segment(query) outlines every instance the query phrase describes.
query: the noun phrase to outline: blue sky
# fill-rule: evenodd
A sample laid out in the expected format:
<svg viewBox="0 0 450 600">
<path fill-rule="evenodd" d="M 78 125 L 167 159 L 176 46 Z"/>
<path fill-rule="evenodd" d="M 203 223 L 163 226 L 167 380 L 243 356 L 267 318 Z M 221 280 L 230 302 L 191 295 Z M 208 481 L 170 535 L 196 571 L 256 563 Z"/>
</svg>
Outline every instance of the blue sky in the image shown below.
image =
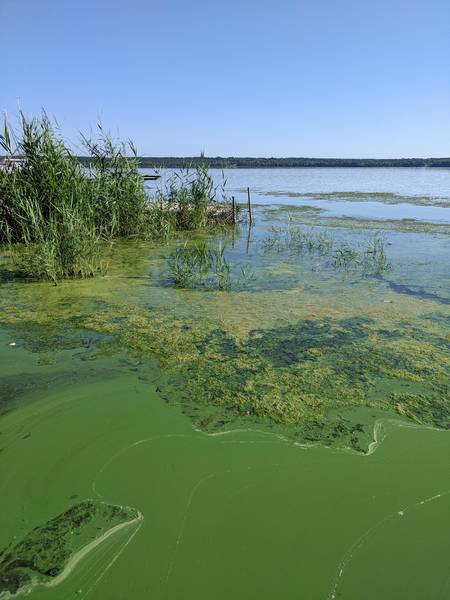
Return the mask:
<svg viewBox="0 0 450 600">
<path fill-rule="evenodd" d="M 76 143 L 79 131 L 89 130 L 99 118 L 114 133 L 134 139 L 142 155 L 192 155 L 204 150 L 208 155 L 362 157 L 450 156 L 450 0 L 230 0 L 226 2 L 188 0 L 0 0 L 0 19 L 2 43 L 0 109 L 14 115 L 18 102 L 27 115 L 37 114 L 42 107 L 56 116 L 67 138 Z"/>
</svg>

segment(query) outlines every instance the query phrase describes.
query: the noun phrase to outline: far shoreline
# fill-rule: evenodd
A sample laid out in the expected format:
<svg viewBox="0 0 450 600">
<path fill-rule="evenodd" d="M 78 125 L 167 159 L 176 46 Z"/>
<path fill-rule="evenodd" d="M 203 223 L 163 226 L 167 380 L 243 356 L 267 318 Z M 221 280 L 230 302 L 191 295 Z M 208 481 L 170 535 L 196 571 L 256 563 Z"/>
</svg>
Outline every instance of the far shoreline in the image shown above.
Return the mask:
<svg viewBox="0 0 450 600">
<path fill-rule="evenodd" d="M 450 168 L 450 157 L 424 158 L 388 158 L 384 159 L 362 158 L 318 158 L 296 157 L 208 157 L 202 156 L 187 156 L 183 157 L 177 156 L 158 157 L 140 156 L 136 157 L 139 168 L 156 169 L 165 168 L 169 169 L 178 168 L 197 167 L 200 163 L 211 169 L 245 169 L 294 168 Z M 88 167 L 92 161 L 92 157 L 84 156 L 75 157 L 84 165 Z M 0 155 L 0 166 L 8 157 Z M 20 155 L 16 155 L 16 159 L 21 159 Z"/>
<path fill-rule="evenodd" d="M 202 159 L 208 168 L 226 169 L 265 168 L 373 168 L 387 168 L 391 167 L 398 168 L 450 168 L 450 158 L 410 158 L 388 159 L 354 159 L 285 157 L 277 158 L 251 157 L 146 157 L 142 156 L 138 158 L 140 168 L 177 168 L 189 166 L 196 167 Z M 83 156 L 78 158 L 83 162 L 87 161 Z"/>
</svg>

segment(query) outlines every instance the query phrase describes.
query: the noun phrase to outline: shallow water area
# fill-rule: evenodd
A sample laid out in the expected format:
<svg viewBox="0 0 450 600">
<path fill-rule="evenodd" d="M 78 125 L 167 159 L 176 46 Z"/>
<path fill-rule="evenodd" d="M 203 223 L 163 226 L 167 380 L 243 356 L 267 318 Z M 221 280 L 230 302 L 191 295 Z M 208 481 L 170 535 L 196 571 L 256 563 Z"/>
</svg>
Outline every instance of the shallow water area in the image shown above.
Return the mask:
<svg viewBox="0 0 450 600">
<path fill-rule="evenodd" d="M 302 199 L 302 205 L 288 196 L 284 197 L 280 195 L 279 200 L 286 206 L 310 206 L 324 212 L 326 217 L 348 217 L 358 219 L 411 219 L 433 223 L 441 223 L 450 224 L 450 217 L 448 209 L 440 206 L 426 206 L 413 204 L 405 202 L 401 202 L 394 204 L 385 204 L 381 202 L 371 201 L 359 202 L 355 200 L 350 202 L 343 200 L 316 200 L 315 197 Z"/>
<path fill-rule="evenodd" d="M 33 598 L 159 598 L 306 598 L 316 600 L 375 598 L 441 599 L 448 596 L 450 404 L 449 400 L 450 288 L 449 282 L 450 240 L 446 226 L 424 221 L 409 223 L 390 217 L 345 218 L 327 212 L 282 205 L 276 192 L 255 208 L 253 228 L 242 222 L 237 229 L 182 235 L 166 243 L 119 242 L 105 249 L 106 277 L 53 284 L 17 280 L 4 262 L 0 299 L 0 468 L 1 472 L 0 597 L 8 597 L 11 584 L 11 550 L 16 551 L 19 571 L 26 559 L 19 541 L 30 539 L 30 532 L 53 530 L 54 519 L 88 500 L 99 506 L 122 507 L 123 515 L 104 513 L 96 531 L 74 528 L 74 542 L 63 551 L 48 534 L 53 555 L 41 554 L 41 563 L 25 567 L 41 574 L 21 590 Z M 395 194 L 442 197 L 446 174 L 418 172 L 405 183 L 381 172 L 378 191 Z M 221 260 L 177 285 L 172 258 L 179 248 L 223 251 Z M 303 187 L 322 193 L 349 191 L 350 176 L 341 173 L 330 190 L 329 173 L 315 174 Z M 304 193 L 290 176 L 275 172 L 269 186 L 267 175 L 247 174 L 260 179 L 260 192 L 283 190 Z M 364 191 L 377 192 L 373 169 Z M 234 186 L 244 185 L 246 173 L 238 172 Z M 353 174 L 358 192 L 365 177 Z M 402 204 L 384 204 L 401 212 Z M 359 204 L 348 200 L 349 211 Z"/>
</svg>

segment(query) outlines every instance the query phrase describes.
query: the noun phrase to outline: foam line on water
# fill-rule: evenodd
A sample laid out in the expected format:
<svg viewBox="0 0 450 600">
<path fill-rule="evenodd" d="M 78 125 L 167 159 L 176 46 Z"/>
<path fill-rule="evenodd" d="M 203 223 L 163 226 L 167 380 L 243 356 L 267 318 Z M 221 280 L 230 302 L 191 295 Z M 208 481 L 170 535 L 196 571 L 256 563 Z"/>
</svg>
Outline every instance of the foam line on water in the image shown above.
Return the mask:
<svg viewBox="0 0 450 600">
<path fill-rule="evenodd" d="M 148 442 L 158 441 L 162 439 L 175 438 L 192 438 L 193 436 L 185 434 L 167 434 L 163 435 L 146 438 L 141 439 L 131 443 L 121 448 L 106 461 L 96 474 L 95 478 L 92 483 L 91 487 L 93 492 L 98 498 L 102 498 L 102 495 L 98 492 L 97 487 L 97 480 L 100 476 L 105 470 L 112 462 L 132 448 Z"/>
<path fill-rule="evenodd" d="M 139 514 L 142 518 L 139 520 L 139 517 L 133 521 L 139 521 L 138 525 L 129 537 L 125 544 L 122 547 L 115 555 L 97 578 L 92 585 L 86 592 L 82 597 L 83 599 L 87 597 L 90 593 L 98 584 L 104 576 L 118 559 L 136 535 L 142 526 L 143 522 L 143 517 L 140 512 Z"/>
<path fill-rule="evenodd" d="M 180 546 L 188 516 L 194 497 L 196 493 L 203 483 L 216 476 L 216 473 L 211 473 L 201 478 L 199 481 L 198 480 L 191 490 L 186 506 L 181 524 L 179 530 L 177 538 L 175 542 L 174 548 L 171 559 L 169 563 L 168 568 L 166 575 L 165 582 L 166 592 L 169 581 L 171 575 L 174 567 L 179 546 Z"/>
<path fill-rule="evenodd" d="M 70 557 L 62 572 L 53 579 L 45 582 L 41 582 L 35 577 L 28 585 L 21 587 L 14 595 L 9 592 L 0 594 L 0 598 L 7 600 L 30 594 L 36 587 L 54 588 L 64 582 L 72 573 L 80 562 L 97 547 L 103 543 L 108 539 L 120 531 L 125 529 L 137 523 L 137 527 L 131 535 L 125 544 L 107 566 L 99 578 L 95 581 L 93 585 L 82 598 L 84 599 L 87 595 L 95 586 L 107 570 L 108 570 L 130 542 L 142 525 L 144 518 L 142 513 L 138 512 L 138 516 L 133 519 L 117 525 L 111 528 L 101 535 L 90 542 Z"/>
<path fill-rule="evenodd" d="M 82 548 L 71 557 L 60 574 L 50 581 L 43 584 L 47 587 L 54 587 L 58 585 L 70 575 L 77 565 L 85 556 L 111 536 L 115 534 L 119 531 L 143 520 L 143 515 L 139 512 L 137 517 L 131 520 L 117 525 L 108 530 L 103 534 Z"/>
<path fill-rule="evenodd" d="M 343 577 L 357 551 L 359 551 L 378 529 L 386 523 L 398 517 L 403 518 L 407 512 L 424 505 L 437 500 L 450 494 L 450 490 L 446 490 L 419 500 L 404 508 L 389 514 L 363 533 L 348 549 L 339 563 L 336 570 L 336 574 L 330 591 L 327 596 L 327 600 L 336 600 L 338 592 L 342 584 Z"/>
</svg>

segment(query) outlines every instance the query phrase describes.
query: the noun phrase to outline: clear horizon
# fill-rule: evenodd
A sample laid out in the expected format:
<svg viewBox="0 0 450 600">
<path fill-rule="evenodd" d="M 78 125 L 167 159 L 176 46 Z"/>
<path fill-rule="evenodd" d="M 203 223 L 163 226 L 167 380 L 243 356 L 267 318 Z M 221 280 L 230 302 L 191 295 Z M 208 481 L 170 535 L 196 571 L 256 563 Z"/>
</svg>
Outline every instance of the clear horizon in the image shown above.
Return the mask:
<svg viewBox="0 0 450 600">
<path fill-rule="evenodd" d="M 99 119 L 116 136 L 133 139 L 141 156 L 196 156 L 202 151 L 210 157 L 407 158 L 450 157 L 450 78 L 447 64 L 450 53 L 450 3 L 443 0 L 381 0 L 375 4 L 351 0 L 284 1 L 275 5 L 267 1 L 228 2 L 226 6 L 199 0 L 191 2 L 131 0 L 126 3 L 80 0 L 76 3 L 1 0 L 0 11 L 3 39 L 3 74 L 0 92 L 0 109 L 13 117 L 19 105 L 28 117 L 39 114 L 42 108 L 56 117 L 64 135 L 76 148 L 80 131 L 89 133 Z"/>
</svg>

